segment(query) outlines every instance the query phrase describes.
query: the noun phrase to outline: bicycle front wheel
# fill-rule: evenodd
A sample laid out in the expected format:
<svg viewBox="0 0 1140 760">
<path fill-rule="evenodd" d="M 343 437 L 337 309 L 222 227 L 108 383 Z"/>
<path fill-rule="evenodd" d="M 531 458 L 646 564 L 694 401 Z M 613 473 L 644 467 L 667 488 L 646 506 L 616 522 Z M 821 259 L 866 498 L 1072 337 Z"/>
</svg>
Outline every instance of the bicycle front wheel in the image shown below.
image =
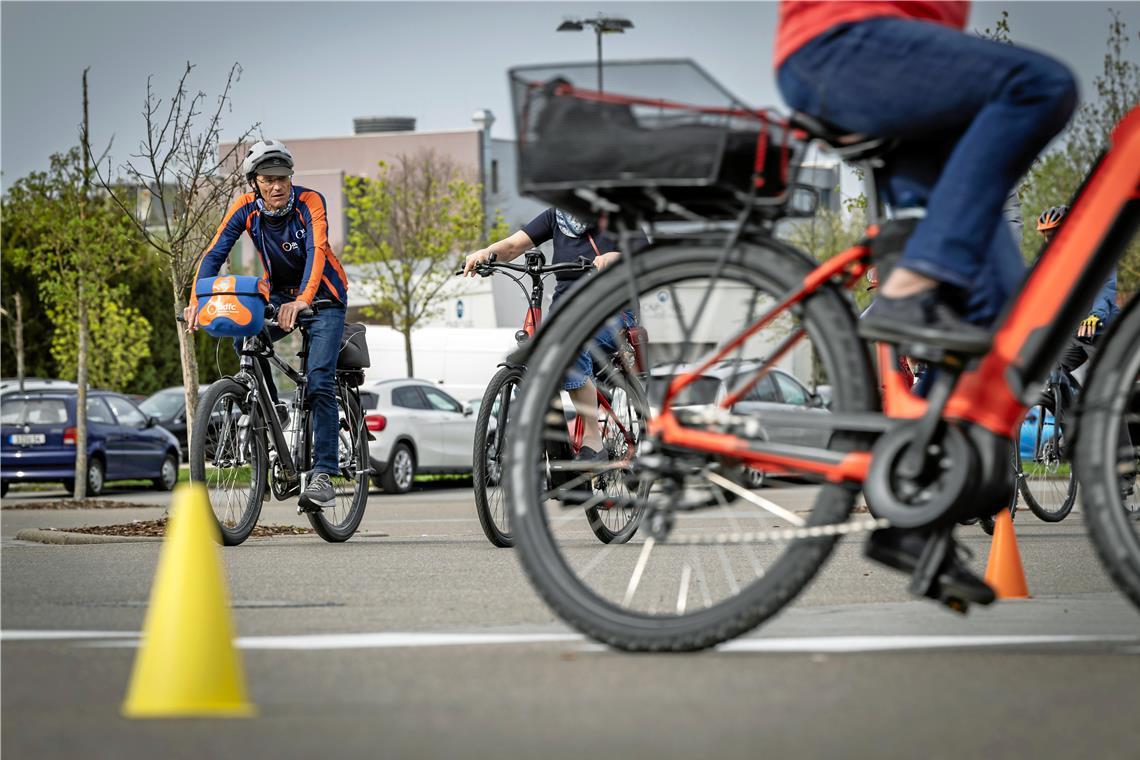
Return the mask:
<svg viewBox="0 0 1140 760">
<path fill-rule="evenodd" d="M 708 647 L 751 629 L 790 602 L 823 565 L 854 503 L 855 489 L 836 484 L 766 489 L 761 496 L 738 477 L 742 461 L 677 445 L 666 447 L 644 435 L 634 436 L 633 445 L 601 462 L 550 461 L 557 478 L 548 479 L 545 458 L 566 437 L 569 402 L 561 393 L 567 375 L 587 353 L 594 367 L 621 366 L 626 371 L 599 378 L 599 387 L 628 395 L 634 416 L 651 420 L 671 385 L 691 376 L 713 349 L 775 306 L 806 280 L 813 262 L 773 240 L 740 245 L 728 252 L 696 244 L 670 244 L 647 250 L 590 278 L 539 333 L 507 445 L 510 453 L 506 484 L 516 547 L 528 579 L 546 602 L 568 623 L 605 644 L 633 651 L 684 651 Z M 776 406 L 808 417 L 832 413 L 813 403 L 804 384 L 832 384 L 834 413 L 877 410 L 877 387 L 865 345 L 858 339 L 850 302 L 827 284 L 744 341 L 727 360 L 706 369 L 673 400 L 673 412 L 699 434 L 733 429 L 740 437 L 844 451 L 868 448 L 866 435 L 802 429 L 786 421 L 766 428 L 764 414 Z M 599 545 L 580 520 L 583 512 L 620 510 L 639 514 L 629 543 Z M 620 331 L 628 313 L 636 314 L 647 335 L 644 351 L 612 353 L 614 330 Z M 599 490 L 596 480 L 613 475 L 625 493 Z M 797 392 L 799 405 L 774 403 Z M 724 401 L 729 393 L 739 397 L 737 404 Z"/>
<path fill-rule="evenodd" d="M 512 547 L 514 543 L 511 533 L 510 519 L 502 484 L 506 450 L 504 442 L 509 419 L 525 369 L 515 366 L 503 366 L 493 376 L 482 398 L 475 430 L 473 450 L 473 483 L 477 515 L 484 533 L 493 546 L 504 548 Z"/>
<path fill-rule="evenodd" d="M 1109 575 L 1133 603 L 1140 609 L 1140 501 L 1137 474 L 1140 469 L 1140 350 L 1140 308 L 1135 300 L 1118 320 L 1090 371 L 1082 405 L 1081 438 L 1076 464 L 1082 489 L 1082 506 L 1093 543 Z"/>
<path fill-rule="evenodd" d="M 600 394 L 599 424 L 602 441 L 611 467 L 594 479 L 593 486 L 596 493 L 602 497 L 599 503 L 585 510 L 587 521 L 595 536 L 604 543 L 627 543 L 638 530 L 644 499 L 648 496 L 651 485 L 650 480 L 632 477 L 632 462 L 647 432 L 647 424 L 651 415 L 645 389 L 638 377 L 620 372 L 621 364 L 609 363 L 599 379 L 602 386 L 607 385 L 605 377 L 613 378 L 608 382 L 612 392 Z"/>
<path fill-rule="evenodd" d="M 1035 405 L 1028 410 L 1021 428 L 1022 440 L 1018 442 L 1019 453 L 1018 488 L 1030 510 L 1040 519 L 1047 522 L 1059 522 L 1069 515 L 1076 501 L 1078 487 L 1076 476 L 1071 464 L 1062 428 L 1050 410 L 1044 405 Z"/>
<path fill-rule="evenodd" d="M 224 545 L 231 546 L 244 542 L 253 530 L 259 517 L 267 484 L 268 460 L 265 424 L 248 388 L 232 378 L 224 378 L 212 384 L 200 400 L 194 421 L 190 459 L 191 480 L 205 484 L 213 512 L 218 524 Z"/>
<path fill-rule="evenodd" d="M 365 424 L 357 396 L 350 387 L 338 381 L 337 388 L 338 427 L 338 475 L 331 478 L 336 497 L 335 504 L 316 512 L 306 512 L 309 521 L 314 530 L 327 542 L 344 542 L 356 532 L 363 517 L 367 500 L 370 478 L 370 468 Z"/>
</svg>

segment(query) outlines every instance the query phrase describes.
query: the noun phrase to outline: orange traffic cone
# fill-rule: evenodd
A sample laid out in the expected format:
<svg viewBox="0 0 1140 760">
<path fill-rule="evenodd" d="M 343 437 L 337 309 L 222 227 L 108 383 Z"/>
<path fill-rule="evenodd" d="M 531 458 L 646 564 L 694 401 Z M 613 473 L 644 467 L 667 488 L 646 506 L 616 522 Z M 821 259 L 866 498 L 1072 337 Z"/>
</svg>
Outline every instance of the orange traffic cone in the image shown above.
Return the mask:
<svg viewBox="0 0 1140 760">
<path fill-rule="evenodd" d="M 1002 509 L 995 518 L 995 526 L 988 563 L 985 574 L 985 580 L 994 590 L 998 599 L 1024 599 L 1030 597 L 1018 548 L 1011 515 L 1007 509 Z"/>
</svg>

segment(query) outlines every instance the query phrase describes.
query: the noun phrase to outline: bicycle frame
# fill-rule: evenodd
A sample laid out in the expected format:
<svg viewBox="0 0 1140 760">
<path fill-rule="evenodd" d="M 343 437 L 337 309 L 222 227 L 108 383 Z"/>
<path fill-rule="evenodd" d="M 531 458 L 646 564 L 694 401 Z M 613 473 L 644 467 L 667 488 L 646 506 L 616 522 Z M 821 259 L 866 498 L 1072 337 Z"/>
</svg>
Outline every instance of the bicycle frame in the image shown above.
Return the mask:
<svg viewBox="0 0 1140 760">
<path fill-rule="evenodd" d="M 309 337 L 306 331 L 302 333 L 301 367 L 299 371 L 279 357 L 274 350 L 267 328 L 259 335 L 243 339 L 239 352 L 241 356 L 239 373 L 233 378 L 252 388 L 254 398 L 268 429 L 286 480 L 291 484 L 298 482 L 309 458 L 308 437 L 304 437 L 304 446 L 299 446 L 306 420 L 303 419 Z M 267 377 L 270 364 L 277 367 L 297 388 L 292 407 L 293 419 L 299 421 L 293 432 L 292 446 L 287 441 L 272 400 Z M 293 457 L 285 456 L 284 452 L 292 452 Z"/>
<path fill-rule="evenodd" d="M 1077 194 L 1064 225 L 1042 251 L 1019 292 L 1000 318 L 991 350 L 960 375 L 942 412 L 943 420 L 975 424 L 999 437 L 1010 438 L 1039 384 L 1055 364 L 1074 325 L 1088 309 L 1097 290 L 1122 254 L 1140 222 L 1140 108 L 1133 108 L 1113 130 L 1108 151 L 1096 163 Z M 692 372 L 675 379 L 667 390 L 660 414 L 650 421 L 650 430 L 662 443 L 725 456 L 773 473 L 809 472 L 831 482 L 863 483 L 870 466 L 870 451 L 848 453 L 754 441 L 731 434 L 685 428 L 672 412 L 672 399 L 713 364 L 724 358 L 785 311 L 829 283 L 851 288 L 870 265 L 870 246 L 860 243 L 817 267 L 798 288 L 782 295 L 777 303 Z M 898 367 L 895 349 L 882 344 L 877 347 L 884 413 L 839 414 L 822 424 L 834 429 L 881 433 L 904 420 L 920 418 L 927 410 L 927 401 L 912 395 Z M 747 385 L 753 384 L 806 333 L 801 328 L 785 338 Z M 804 427 L 821 422 L 803 420 L 802 415 L 786 419 Z M 747 387 L 729 394 L 728 401 L 746 393 Z"/>
</svg>

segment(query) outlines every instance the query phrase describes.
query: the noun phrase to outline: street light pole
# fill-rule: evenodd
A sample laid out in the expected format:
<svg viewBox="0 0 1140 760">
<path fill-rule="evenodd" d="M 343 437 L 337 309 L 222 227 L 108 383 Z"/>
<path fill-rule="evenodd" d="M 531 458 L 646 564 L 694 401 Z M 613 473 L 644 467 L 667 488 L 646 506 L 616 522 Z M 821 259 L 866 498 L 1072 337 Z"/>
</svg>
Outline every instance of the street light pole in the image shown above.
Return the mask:
<svg viewBox="0 0 1140 760">
<path fill-rule="evenodd" d="M 600 94 L 603 90 L 603 76 L 602 53 L 602 30 L 600 26 L 595 25 L 597 56 L 597 88 Z"/>
<path fill-rule="evenodd" d="M 617 17 L 610 17 L 599 14 L 596 18 L 588 19 L 566 18 L 555 31 L 583 31 L 586 25 L 592 27 L 596 35 L 597 63 L 597 88 L 600 93 L 603 89 L 603 70 L 602 35 L 606 33 L 624 33 L 626 29 L 632 29 L 634 25 L 629 19 Z"/>
</svg>

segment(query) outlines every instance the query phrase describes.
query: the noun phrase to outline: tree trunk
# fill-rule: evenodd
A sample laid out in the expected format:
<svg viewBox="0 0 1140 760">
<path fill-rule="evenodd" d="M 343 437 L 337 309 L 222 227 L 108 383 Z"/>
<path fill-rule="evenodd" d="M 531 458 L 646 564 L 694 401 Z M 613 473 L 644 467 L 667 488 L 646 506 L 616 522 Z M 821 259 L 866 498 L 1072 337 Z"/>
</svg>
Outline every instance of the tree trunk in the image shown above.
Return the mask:
<svg viewBox="0 0 1140 760">
<path fill-rule="evenodd" d="M 178 322 L 176 326 L 179 342 L 186 409 L 187 441 L 188 449 L 192 446 L 193 437 L 195 433 L 194 422 L 199 400 L 199 371 L 195 343 L 195 335 L 188 332 L 182 322 Z M 177 284 L 172 275 L 171 279 L 176 315 L 181 315 L 188 304 L 182 290 Z"/>
<path fill-rule="evenodd" d="M 406 360 L 407 374 L 409 378 L 414 377 L 414 366 L 412 350 L 411 329 L 403 330 Z"/>
<path fill-rule="evenodd" d="M 15 345 L 17 365 L 17 371 L 18 387 L 21 393 L 24 391 L 25 369 L 25 358 L 23 336 L 22 307 L 22 298 L 20 293 L 14 294 L 15 320 Z"/>
<path fill-rule="evenodd" d="M 86 413 L 88 364 L 88 304 L 83 271 L 79 271 L 77 287 L 78 334 L 77 359 L 76 440 L 76 454 L 74 499 L 84 499 L 87 494 L 87 471 L 88 467 L 87 444 L 87 417 Z M 89 125 L 87 76 L 88 69 L 84 69 L 82 78 L 83 92 L 83 118 L 82 127 L 83 149 L 83 193 L 80 209 L 80 217 L 86 216 L 88 198 L 90 190 L 90 154 L 88 149 Z"/>
<path fill-rule="evenodd" d="M 88 360 L 88 317 L 85 287 L 81 276 L 78 283 L 77 297 L 78 321 L 77 372 L 76 429 L 76 450 L 75 481 L 73 495 L 75 499 L 84 499 L 87 494 L 87 470 L 88 466 L 87 445 L 87 417 L 86 413 Z"/>
</svg>

